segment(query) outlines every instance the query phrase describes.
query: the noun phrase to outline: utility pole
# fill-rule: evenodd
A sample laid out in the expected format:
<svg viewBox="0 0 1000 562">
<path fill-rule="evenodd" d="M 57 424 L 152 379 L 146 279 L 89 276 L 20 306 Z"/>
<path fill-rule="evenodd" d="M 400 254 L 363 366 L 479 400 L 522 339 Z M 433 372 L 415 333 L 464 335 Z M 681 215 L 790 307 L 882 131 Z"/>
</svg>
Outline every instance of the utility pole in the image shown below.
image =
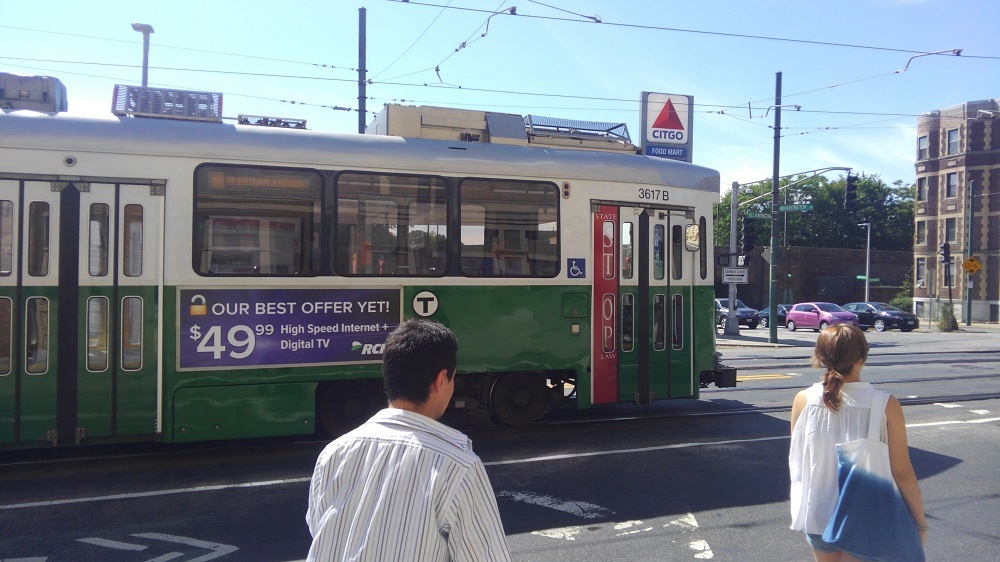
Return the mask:
<svg viewBox="0 0 1000 562">
<path fill-rule="evenodd" d="M 359 48 L 358 83 L 359 83 L 358 106 L 359 115 L 358 120 L 358 134 L 364 134 L 366 127 L 366 8 L 362 7 L 359 10 Z"/>
<path fill-rule="evenodd" d="M 781 117 L 781 94 L 782 74 L 779 70 L 776 74 L 775 107 L 773 163 L 771 210 L 770 256 L 769 294 L 769 338 L 769 343 L 777 343 L 777 302 L 778 298 L 777 291 L 777 262 L 775 254 L 775 248 L 777 241 L 777 216 L 778 212 L 780 144 Z"/>
</svg>

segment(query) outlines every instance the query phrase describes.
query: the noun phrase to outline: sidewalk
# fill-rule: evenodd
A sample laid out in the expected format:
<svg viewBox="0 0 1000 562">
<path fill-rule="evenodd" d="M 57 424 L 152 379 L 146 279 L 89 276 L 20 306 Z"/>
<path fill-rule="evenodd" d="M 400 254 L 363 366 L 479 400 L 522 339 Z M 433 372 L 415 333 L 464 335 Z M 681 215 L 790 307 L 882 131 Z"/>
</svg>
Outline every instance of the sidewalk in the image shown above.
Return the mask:
<svg viewBox="0 0 1000 562">
<path fill-rule="evenodd" d="M 774 348 L 797 347 L 814 347 L 817 333 L 809 329 L 805 329 L 791 332 L 783 328 L 777 328 L 777 343 L 769 342 L 769 328 L 745 329 L 740 330 L 740 335 L 730 335 L 717 331 L 717 347 L 767 347 Z M 1000 336 L 1000 323 L 981 323 L 973 322 L 969 327 L 960 321 L 958 331 L 953 333 L 993 333 Z M 914 332 L 939 332 L 936 321 L 928 325 L 922 322 L 921 327 Z"/>
</svg>

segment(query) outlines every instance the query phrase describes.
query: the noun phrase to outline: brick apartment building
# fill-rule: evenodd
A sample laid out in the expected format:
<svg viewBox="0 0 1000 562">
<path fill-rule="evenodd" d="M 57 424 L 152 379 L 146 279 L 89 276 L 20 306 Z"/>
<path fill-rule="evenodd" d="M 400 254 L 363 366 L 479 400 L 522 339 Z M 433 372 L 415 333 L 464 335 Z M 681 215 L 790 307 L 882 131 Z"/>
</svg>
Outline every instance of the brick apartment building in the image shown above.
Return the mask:
<svg viewBox="0 0 1000 562">
<path fill-rule="evenodd" d="M 926 322 L 936 319 L 941 306 L 947 306 L 950 299 L 960 323 L 966 320 L 966 298 L 971 294 L 971 321 L 976 322 L 1000 322 L 1000 98 L 962 103 L 950 108 L 933 111 L 918 117 L 916 176 L 917 182 L 914 252 L 914 312 Z M 949 243 L 951 255 L 950 274 L 946 279 L 945 264 L 941 263 L 941 245 Z M 978 271 L 971 272 L 962 267 L 970 257 L 975 257 L 980 265 Z"/>
</svg>

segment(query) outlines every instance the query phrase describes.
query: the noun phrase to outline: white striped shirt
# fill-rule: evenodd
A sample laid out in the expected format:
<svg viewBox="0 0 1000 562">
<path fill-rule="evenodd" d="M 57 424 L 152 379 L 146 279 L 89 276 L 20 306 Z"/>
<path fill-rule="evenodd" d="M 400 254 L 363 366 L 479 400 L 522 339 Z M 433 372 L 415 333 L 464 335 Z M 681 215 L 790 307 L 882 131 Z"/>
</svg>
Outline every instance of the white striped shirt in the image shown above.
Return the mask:
<svg viewBox="0 0 1000 562">
<path fill-rule="evenodd" d="M 306 520 L 313 538 L 308 557 L 309 561 L 400 562 L 468 561 L 472 562 L 509 561 L 510 557 L 494 493 L 482 462 L 472 450 L 471 441 L 463 433 L 415 412 L 386 407 L 362 426 L 330 443 L 319 455 L 312 478 Z"/>
</svg>

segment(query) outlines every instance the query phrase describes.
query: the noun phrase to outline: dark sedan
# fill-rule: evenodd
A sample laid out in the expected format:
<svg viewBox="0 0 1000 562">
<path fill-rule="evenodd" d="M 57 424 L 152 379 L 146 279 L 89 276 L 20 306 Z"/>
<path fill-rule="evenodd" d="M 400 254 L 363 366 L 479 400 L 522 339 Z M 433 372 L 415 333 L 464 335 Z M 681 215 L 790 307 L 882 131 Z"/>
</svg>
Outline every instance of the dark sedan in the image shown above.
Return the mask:
<svg viewBox="0 0 1000 562">
<path fill-rule="evenodd" d="M 843 305 L 843 309 L 855 313 L 858 317 L 859 324 L 862 329 L 873 328 L 877 333 L 890 329 L 897 328 L 904 332 L 909 332 L 919 327 L 919 320 L 914 314 L 906 312 L 886 303 L 876 302 L 856 302 Z"/>
<path fill-rule="evenodd" d="M 776 311 L 777 321 L 776 325 L 783 327 L 785 326 L 787 311 L 792 308 L 792 304 L 779 304 Z M 769 307 L 765 307 L 759 311 L 760 323 L 760 327 L 768 327 L 770 323 L 769 320 Z"/>
</svg>

